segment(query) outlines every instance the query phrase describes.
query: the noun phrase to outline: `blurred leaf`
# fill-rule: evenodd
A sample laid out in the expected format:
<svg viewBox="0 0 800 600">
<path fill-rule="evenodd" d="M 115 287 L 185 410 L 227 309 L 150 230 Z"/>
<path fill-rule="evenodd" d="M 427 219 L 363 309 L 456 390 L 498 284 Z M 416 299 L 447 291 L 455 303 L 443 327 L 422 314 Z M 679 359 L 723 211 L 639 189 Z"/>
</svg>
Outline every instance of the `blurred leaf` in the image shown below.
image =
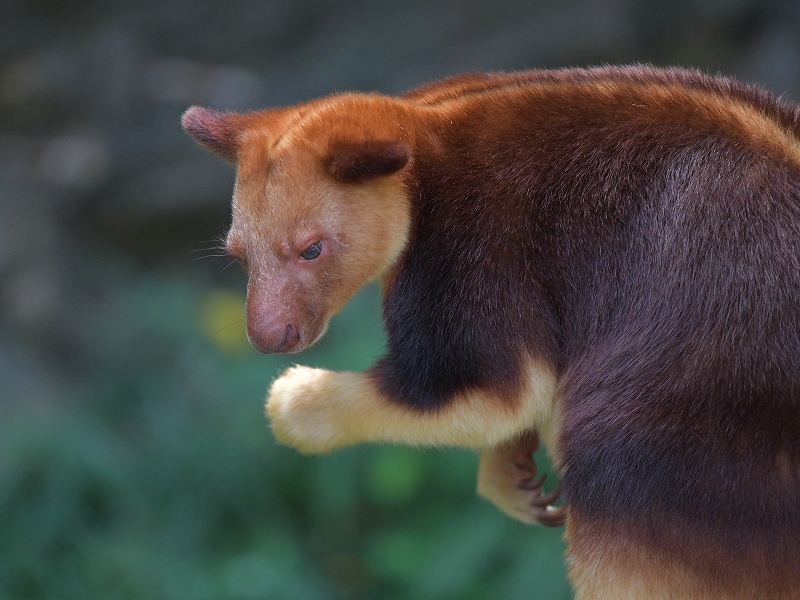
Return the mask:
<svg viewBox="0 0 800 600">
<path fill-rule="evenodd" d="M 517 543 L 511 556 L 512 564 L 508 574 L 498 591 L 498 596 L 508 600 L 526 600 L 530 598 L 545 598 L 555 600 L 568 600 L 571 596 L 571 590 L 566 581 L 566 570 L 564 556 L 565 547 L 562 528 L 529 527 L 516 537 Z"/>
<path fill-rule="evenodd" d="M 368 553 L 370 563 L 378 574 L 388 579 L 395 580 L 410 579 L 418 567 L 425 552 L 426 538 L 410 530 L 400 529 L 381 533 L 369 548 Z"/>
<path fill-rule="evenodd" d="M 425 559 L 415 576 L 413 587 L 416 597 L 441 599 L 465 597 L 469 589 L 477 583 L 484 571 L 494 559 L 503 542 L 504 533 L 509 529 L 509 520 L 498 512 L 485 505 L 473 505 L 469 510 L 454 512 L 450 519 L 441 523 L 426 551 Z"/>
<path fill-rule="evenodd" d="M 380 504 L 390 506 L 404 503 L 414 497 L 420 490 L 425 476 L 424 469 L 424 463 L 418 450 L 410 448 L 395 446 L 386 446 L 378 448 L 369 467 L 368 491 L 372 500 Z"/>
</svg>

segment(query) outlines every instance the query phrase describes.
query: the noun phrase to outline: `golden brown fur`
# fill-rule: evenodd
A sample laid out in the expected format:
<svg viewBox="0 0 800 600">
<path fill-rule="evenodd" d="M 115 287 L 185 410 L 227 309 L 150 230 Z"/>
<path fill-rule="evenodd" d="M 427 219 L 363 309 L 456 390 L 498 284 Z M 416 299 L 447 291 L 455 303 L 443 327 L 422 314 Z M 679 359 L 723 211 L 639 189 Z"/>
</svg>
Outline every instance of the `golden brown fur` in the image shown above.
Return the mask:
<svg viewBox="0 0 800 600">
<path fill-rule="evenodd" d="M 330 371 L 299 366 L 290 369 L 272 385 L 266 407 L 277 439 L 304 452 L 314 453 L 363 442 L 393 442 L 413 445 L 452 446 L 477 449 L 492 448 L 517 437 L 531 423 L 542 423 L 550 416 L 556 379 L 548 370 L 532 363 L 529 368 L 528 381 L 518 399 L 492 398 L 489 392 L 475 390 L 464 394 L 436 413 L 421 413 L 400 405 L 384 395 L 369 375 L 349 372 L 335 373 Z"/>
<path fill-rule="evenodd" d="M 542 490 L 531 457 L 539 432 L 562 470 L 568 525 L 570 575 L 578 599 L 682 600 L 800 598 L 800 276 L 800 110 L 750 86 L 689 71 L 612 68 L 467 75 L 431 84 L 395 98 L 374 94 L 343 94 L 287 108 L 241 115 L 191 108 L 182 124 L 197 140 L 238 165 L 228 250 L 248 268 L 247 332 L 255 346 L 267 352 L 297 352 L 318 340 L 330 319 L 361 286 L 376 279 L 382 283 L 388 354 L 366 373 L 338 373 L 304 367 L 289 368 L 271 387 L 266 406 L 276 438 L 307 453 L 368 441 L 469 447 L 481 451 L 478 491 L 520 521 L 560 524 L 565 515 Z"/>
</svg>

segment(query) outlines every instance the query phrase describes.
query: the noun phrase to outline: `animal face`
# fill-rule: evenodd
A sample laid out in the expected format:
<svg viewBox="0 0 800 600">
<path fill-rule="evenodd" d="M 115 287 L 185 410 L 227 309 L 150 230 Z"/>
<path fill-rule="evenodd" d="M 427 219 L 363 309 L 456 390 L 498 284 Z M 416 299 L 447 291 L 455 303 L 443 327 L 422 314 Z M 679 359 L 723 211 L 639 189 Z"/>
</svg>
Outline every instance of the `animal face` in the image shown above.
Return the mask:
<svg viewBox="0 0 800 600">
<path fill-rule="evenodd" d="M 330 320 L 359 288 L 388 271 L 406 244 L 410 213 L 402 173 L 411 158 L 408 143 L 389 138 L 381 132 L 360 131 L 358 137 L 333 138 L 321 131 L 313 118 L 284 114 L 277 120 L 266 114 L 236 115 L 191 108 L 184 118 L 184 126 L 198 141 L 237 163 L 237 175 L 233 198 L 232 224 L 226 239 L 226 250 L 242 262 L 248 274 L 246 313 L 248 339 L 261 352 L 299 352 L 323 336 Z"/>
</svg>

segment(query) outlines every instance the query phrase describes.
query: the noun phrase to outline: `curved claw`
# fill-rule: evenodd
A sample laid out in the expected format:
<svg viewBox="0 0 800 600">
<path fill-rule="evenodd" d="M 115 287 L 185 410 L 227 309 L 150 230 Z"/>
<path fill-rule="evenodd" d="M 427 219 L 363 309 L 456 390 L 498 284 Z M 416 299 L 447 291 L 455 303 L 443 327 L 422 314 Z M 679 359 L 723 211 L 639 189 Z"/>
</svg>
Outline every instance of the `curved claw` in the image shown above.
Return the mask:
<svg viewBox="0 0 800 600">
<path fill-rule="evenodd" d="M 537 477 L 537 467 L 533 455 L 538 446 L 538 437 L 535 431 L 528 431 L 516 440 L 495 448 L 482 451 L 478 476 L 478 493 L 493 502 L 510 516 L 528 524 L 538 523 L 547 526 L 552 527 L 563 526 L 567 519 L 567 507 L 550 505 L 558 498 L 561 490 L 560 485 L 550 492 L 545 493 L 543 487 L 546 477 L 545 473 Z"/>
<path fill-rule="evenodd" d="M 535 464 L 531 459 L 533 474 L 526 478 L 527 472 L 520 473 L 516 484 L 517 488 L 529 492 L 532 496 L 530 500 L 531 513 L 539 524 L 551 527 L 557 527 L 565 524 L 567 516 L 565 507 L 550 505 L 559 497 L 561 490 L 561 484 L 557 485 L 551 492 L 544 493 L 542 487 L 547 474 L 535 477 L 536 468 Z M 515 465 L 519 467 L 521 461 L 515 461 Z"/>
<path fill-rule="evenodd" d="M 533 506 L 543 508 L 548 506 L 552 502 L 556 500 L 560 494 L 561 490 L 560 484 L 550 492 L 545 494 L 542 494 L 533 499 L 531 503 Z"/>
<path fill-rule="evenodd" d="M 556 527 L 564 525 L 567 519 L 567 514 L 564 506 L 554 507 L 550 506 L 539 514 L 536 515 L 537 521 L 544 526 L 552 527 Z"/>
<path fill-rule="evenodd" d="M 524 490 L 528 490 L 533 491 L 541 488 L 546 478 L 546 473 L 538 477 L 532 477 L 528 479 L 523 479 L 517 483 L 517 487 Z"/>
</svg>

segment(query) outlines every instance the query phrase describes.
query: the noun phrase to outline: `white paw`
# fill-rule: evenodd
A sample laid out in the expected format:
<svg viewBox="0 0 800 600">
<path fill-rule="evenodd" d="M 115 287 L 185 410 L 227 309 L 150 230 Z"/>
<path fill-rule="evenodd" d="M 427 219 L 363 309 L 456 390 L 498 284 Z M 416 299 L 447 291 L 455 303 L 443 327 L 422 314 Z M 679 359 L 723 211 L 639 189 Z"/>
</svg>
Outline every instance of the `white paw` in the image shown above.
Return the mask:
<svg viewBox="0 0 800 600">
<path fill-rule="evenodd" d="M 302 366 L 295 366 L 285 371 L 272 385 L 267 397 L 266 411 L 270 419 L 275 437 L 282 443 L 289 445 L 304 453 L 315 453 L 327 451 L 335 446 L 338 432 L 336 417 L 335 404 L 330 387 L 331 380 L 336 374 L 329 371 Z"/>
</svg>

